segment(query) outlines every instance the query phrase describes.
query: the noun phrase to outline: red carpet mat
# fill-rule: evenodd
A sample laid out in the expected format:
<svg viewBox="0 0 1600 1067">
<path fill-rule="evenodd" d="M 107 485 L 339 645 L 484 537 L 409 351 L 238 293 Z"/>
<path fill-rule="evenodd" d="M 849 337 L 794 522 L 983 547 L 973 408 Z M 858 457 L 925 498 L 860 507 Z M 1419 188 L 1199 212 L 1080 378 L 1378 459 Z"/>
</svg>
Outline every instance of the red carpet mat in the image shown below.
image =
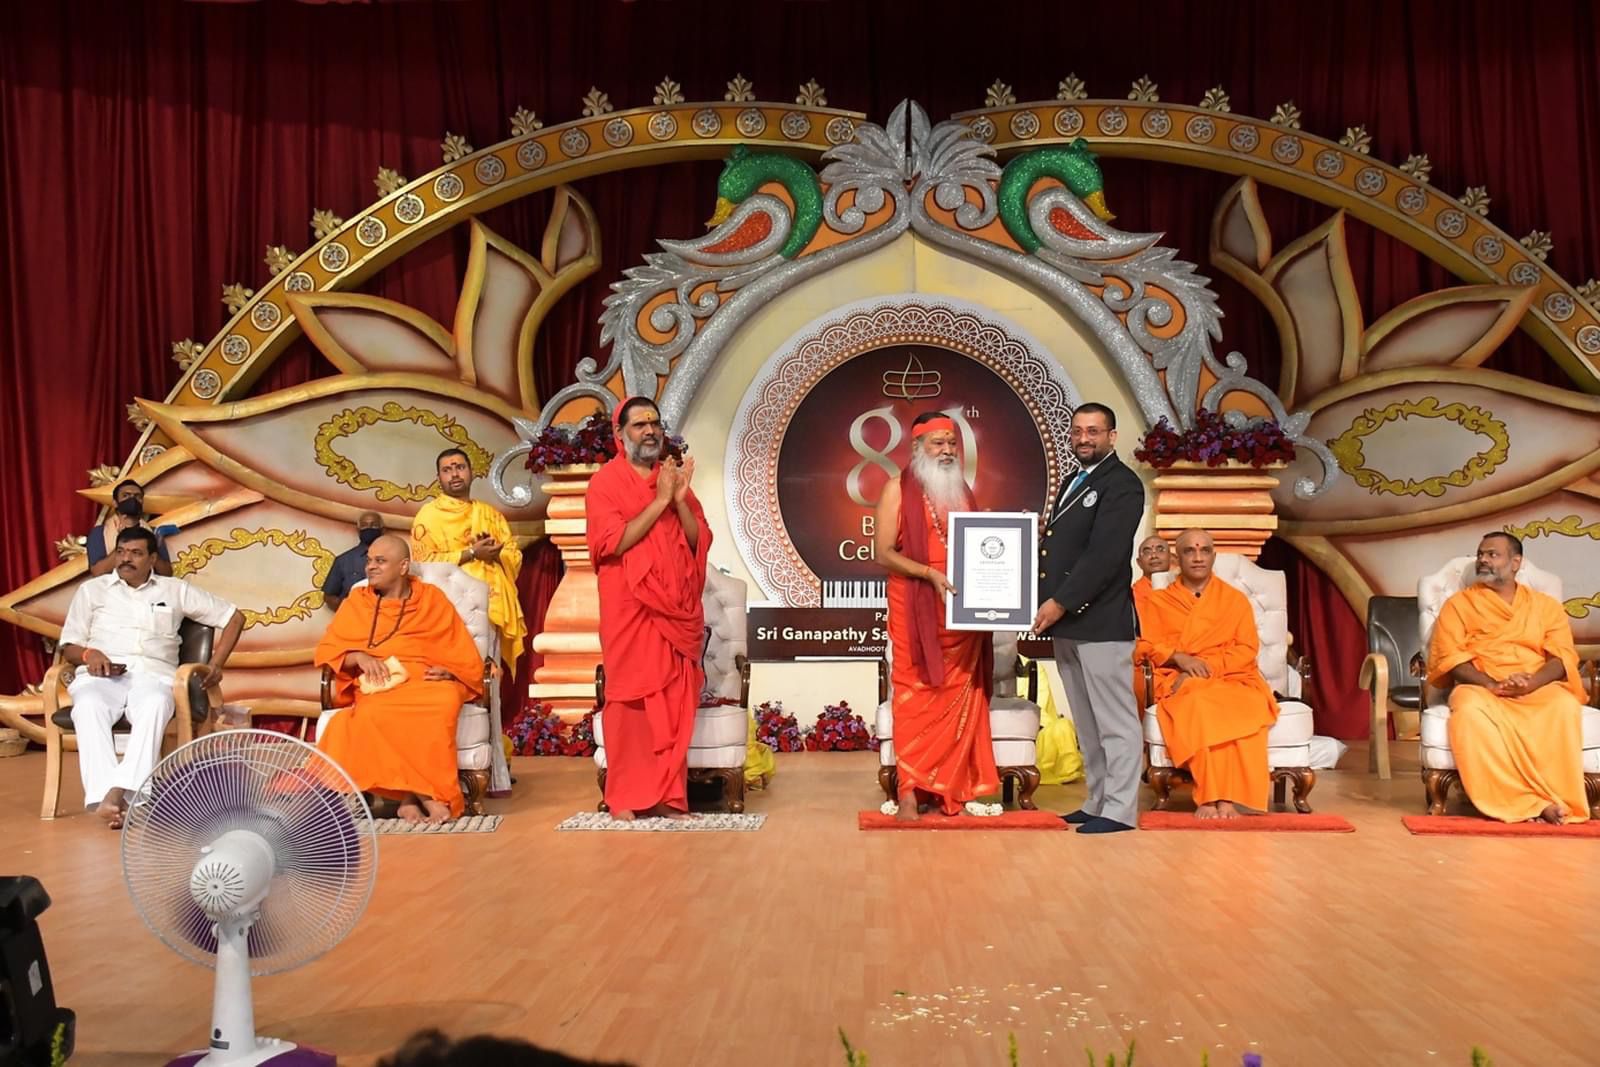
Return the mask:
<svg viewBox="0 0 1600 1067">
<path fill-rule="evenodd" d="M 1064 831 L 1068 828 L 1057 813 L 1044 811 L 1008 811 L 998 816 L 981 817 L 966 815 L 949 818 L 934 814 L 928 814 L 913 822 L 901 822 L 895 817 L 875 810 L 858 812 L 858 829 L 864 830 L 951 831 L 1018 830 Z"/>
<path fill-rule="evenodd" d="M 1140 815 L 1139 824 L 1141 830 L 1174 831 L 1257 832 L 1302 832 L 1345 833 L 1354 832 L 1355 827 L 1341 816 L 1322 814 L 1273 813 L 1256 816 L 1242 816 L 1236 819 L 1222 819 L 1200 820 L 1191 812 L 1146 811 Z"/>
<path fill-rule="evenodd" d="M 1474 836 L 1600 838 L 1600 821 L 1592 820 L 1586 822 L 1559 826 L 1542 823 L 1525 823 L 1509 824 L 1481 817 L 1412 815 L 1402 817 L 1402 822 L 1413 835 L 1451 835 Z"/>
</svg>

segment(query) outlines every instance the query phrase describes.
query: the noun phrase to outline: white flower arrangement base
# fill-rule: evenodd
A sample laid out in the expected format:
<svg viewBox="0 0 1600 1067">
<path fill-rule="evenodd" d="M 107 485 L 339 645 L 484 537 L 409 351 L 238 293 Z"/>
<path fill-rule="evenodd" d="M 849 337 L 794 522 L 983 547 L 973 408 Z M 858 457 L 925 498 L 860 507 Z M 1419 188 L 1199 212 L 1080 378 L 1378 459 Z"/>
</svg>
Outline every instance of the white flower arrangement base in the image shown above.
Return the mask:
<svg viewBox="0 0 1600 1067">
<path fill-rule="evenodd" d="M 1002 815 L 1004 810 L 1003 805 L 998 803 L 984 803 L 977 801 L 968 801 L 964 807 L 965 813 L 977 817 L 996 817 Z M 882 814 L 889 816 L 897 815 L 899 810 L 898 803 L 893 800 L 885 800 L 879 809 Z"/>
</svg>

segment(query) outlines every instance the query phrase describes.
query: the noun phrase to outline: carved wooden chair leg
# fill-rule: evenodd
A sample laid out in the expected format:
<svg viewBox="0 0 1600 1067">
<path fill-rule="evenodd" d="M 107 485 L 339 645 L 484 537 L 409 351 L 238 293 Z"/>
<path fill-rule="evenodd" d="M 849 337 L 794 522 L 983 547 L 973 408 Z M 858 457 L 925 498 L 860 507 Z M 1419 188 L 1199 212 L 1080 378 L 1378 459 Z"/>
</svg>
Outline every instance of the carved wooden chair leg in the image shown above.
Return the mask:
<svg viewBox="0 0 1600 1067">
<path fill-rule="evenodd" d="M 1591 819 L 1600 819 L 1600 774 L 1589 773 L 1584 776 L 1586 796 Z"/>
<path fill-rule="evenodd" d="M 1423 768 L 1422 778 L 1425 785 L 1429 815 L 1444 815 L 1451 786 L 1458 780 L 1458 773 L 1454 770 Z"/>
<path fill-rule="evenodd" d="M 40 819 L 51 820 L 59 814 L 60 793 L 63 757 L 62 730 L 47 718 L 46 723 L 46 771 Z"/>
<path fill-rule="evenodd" d="M 1017 797 L 1017 807 L 1022 810 L 1036 810 L 1036 805 L 1032 798 L 1040 783 L 1041 777 L 1040 773 L 1035 765 L 1018 768 L 1020 785 Z"/>
<path fill-rule="evenodd" d="M 460 772 L 465 794 L 465 810 L 468 815 L 479 816 L 485 814 L 484 799 L 489 784 L 489 772 L 485 770 L 466 770 Z"/>
<path fill-rule="evenodd" d="M 880 766 L 878 773 L 878 783 L 888 800 L 893 801 L 897 799 L 897 768 L 893 764 Z"/>
<path fill-rule="evenodd" d="M 597 770 L 597 782 L 601 797 L 596 810 L 603 813 L 608 813 L 610 809 L 604 798 L 607 778 L 607 767 L 599 767 Z"/>
<path fill-rule="evenodd" d="M 1272 785 L 1271 796 L 1269 802 L 1269 812 L 1285 808 L 1287 801 L 1287 786 L 1291 773 L 1287 769 L 1275 768 L 1270 771 Z"/>
<path fill-rule="evenodd" d="M 1295 810 L 1302 814 L 1309 814 L 1312 810 L 1307 798 L 1316 785 L 1316 773 L 1314 769 L 1307 767 L 1291 769 L 1289 773 L 1293 783 L 1294 801 Z"/>
<path fill-rule="evenodd" d="M 722 773 L 724 783 L 723 790 L 726 806 L 728 811 L 736 814 L 743 813 L 745 809 L 745 783 L 743 767 L 725 768 Z"/>
<path fill-rule="evenodd" d="M 1166 767 L 1149 767 L 1150 784 L 1155 795 L 1153 810 L 1160 811 L 1166 810 L 1171 796 L 1173 781 L 1174 768 Z"/>
</svg>

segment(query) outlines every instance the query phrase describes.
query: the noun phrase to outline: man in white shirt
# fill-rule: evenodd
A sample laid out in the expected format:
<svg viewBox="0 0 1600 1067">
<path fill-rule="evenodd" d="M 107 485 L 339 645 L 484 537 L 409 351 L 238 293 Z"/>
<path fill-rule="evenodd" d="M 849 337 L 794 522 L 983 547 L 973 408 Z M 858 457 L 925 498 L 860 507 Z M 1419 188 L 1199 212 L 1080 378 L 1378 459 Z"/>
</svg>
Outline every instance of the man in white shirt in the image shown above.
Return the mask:
<svg viewBox="0 0 1600 1067">
<path fill-rule="evenodd" d="M 216 681 L 242 630 L 244 617 L 234 606 L 182 580 L 152 574 L 158 544 L 153 533 L 142 527 L 126 528 L 117 536 L 115 572 L 83 581 L 73 596 L 59 639 L 64 659 L 79 668 L 69 687 L 86 808 L 97 810 L 112 828 L 120 828 L 126 805 L 125 793 L 137 789 L 156 763 L 165 729 L 176 709 L 172 689 L 179 656 L 179 626 L 186 617 L 221 630 L 213 645 L 212 659 L 204 667 L 206 684 Z M 112 726 L 125 715 L 131 728 L 126 752 L 119 765 L 113 743 Z"/>
</svg>

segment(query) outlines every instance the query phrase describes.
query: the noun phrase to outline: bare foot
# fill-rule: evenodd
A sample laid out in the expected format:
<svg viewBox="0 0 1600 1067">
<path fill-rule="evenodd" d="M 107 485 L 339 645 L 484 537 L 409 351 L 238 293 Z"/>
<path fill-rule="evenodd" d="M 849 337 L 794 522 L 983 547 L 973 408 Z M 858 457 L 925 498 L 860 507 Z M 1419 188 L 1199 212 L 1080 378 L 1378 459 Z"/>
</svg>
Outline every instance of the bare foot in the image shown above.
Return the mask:
<svg viewBox="0 0 1600 1067">
<path fill-rule="evenodd" d="M 1217 818 L 1225 820 L 1231 820 L 1240 818 L 1241 814 L 1238 809 L 1231 801 L 1224 800 L 1220 800 L 1215 803 Z"/>
<path fill-rule="evenodd" d="M 122 827 L 125 814 L 124 790 L 119 787 L 114 787 L 107 792 L 98 806 L 96 814 L 106 822 L 108 828 L 115 830 Z"/>
<path fill-rule="evenodd" d="M 611 818 L 616 821 L 631 822 L 635 820 L 636 816 L 633 810 L 623 809 L 621 810 L 614 810 L 609 813 Z"/>
<path fill-rule="evenodd" d="M 1218 807 L 1215 803 L 1205 803 L 1197 806 L 1195 815 L 1198 819 L 1205 820 L 1212 820 L 1220 817 Z"/>
<path fill-rule="evenodd" d="M 423 819 L 424 815 L 423 809 L 414 798 L 409 798 L 398 806 L 396 813 L 397 817 L 409 823 L 414 824 L 420 823 Z"/>
<path fill-rule="evenodd" d="M 428 798 L 422 801 L 427 814 L 426 821 L 431 825 L 441 825 L 450 820 L 451 816 L 449 806 L 435 799 Z"/>
<path fill-rule="evenodd" d="M 897 808 L 896 817 L 897 821 L 913 822 L 919 819 L 923 809 L 918 804 L 914 790 L 900 793 L 897 798 Z"/>
<path fill-rule="evenodd" d="M 1543 810 L 1537 820 L 1554 825 L 1561 825 L 1567 813 L 1557 805 L 1552 803 Z"/>
<path fill-rule="evenodd" d="M 665 811 L 665 817 L 674 821 L 690 821 L 695 818 L 690 812 L 682 811 L 668 807 Z"/>
</svg>

